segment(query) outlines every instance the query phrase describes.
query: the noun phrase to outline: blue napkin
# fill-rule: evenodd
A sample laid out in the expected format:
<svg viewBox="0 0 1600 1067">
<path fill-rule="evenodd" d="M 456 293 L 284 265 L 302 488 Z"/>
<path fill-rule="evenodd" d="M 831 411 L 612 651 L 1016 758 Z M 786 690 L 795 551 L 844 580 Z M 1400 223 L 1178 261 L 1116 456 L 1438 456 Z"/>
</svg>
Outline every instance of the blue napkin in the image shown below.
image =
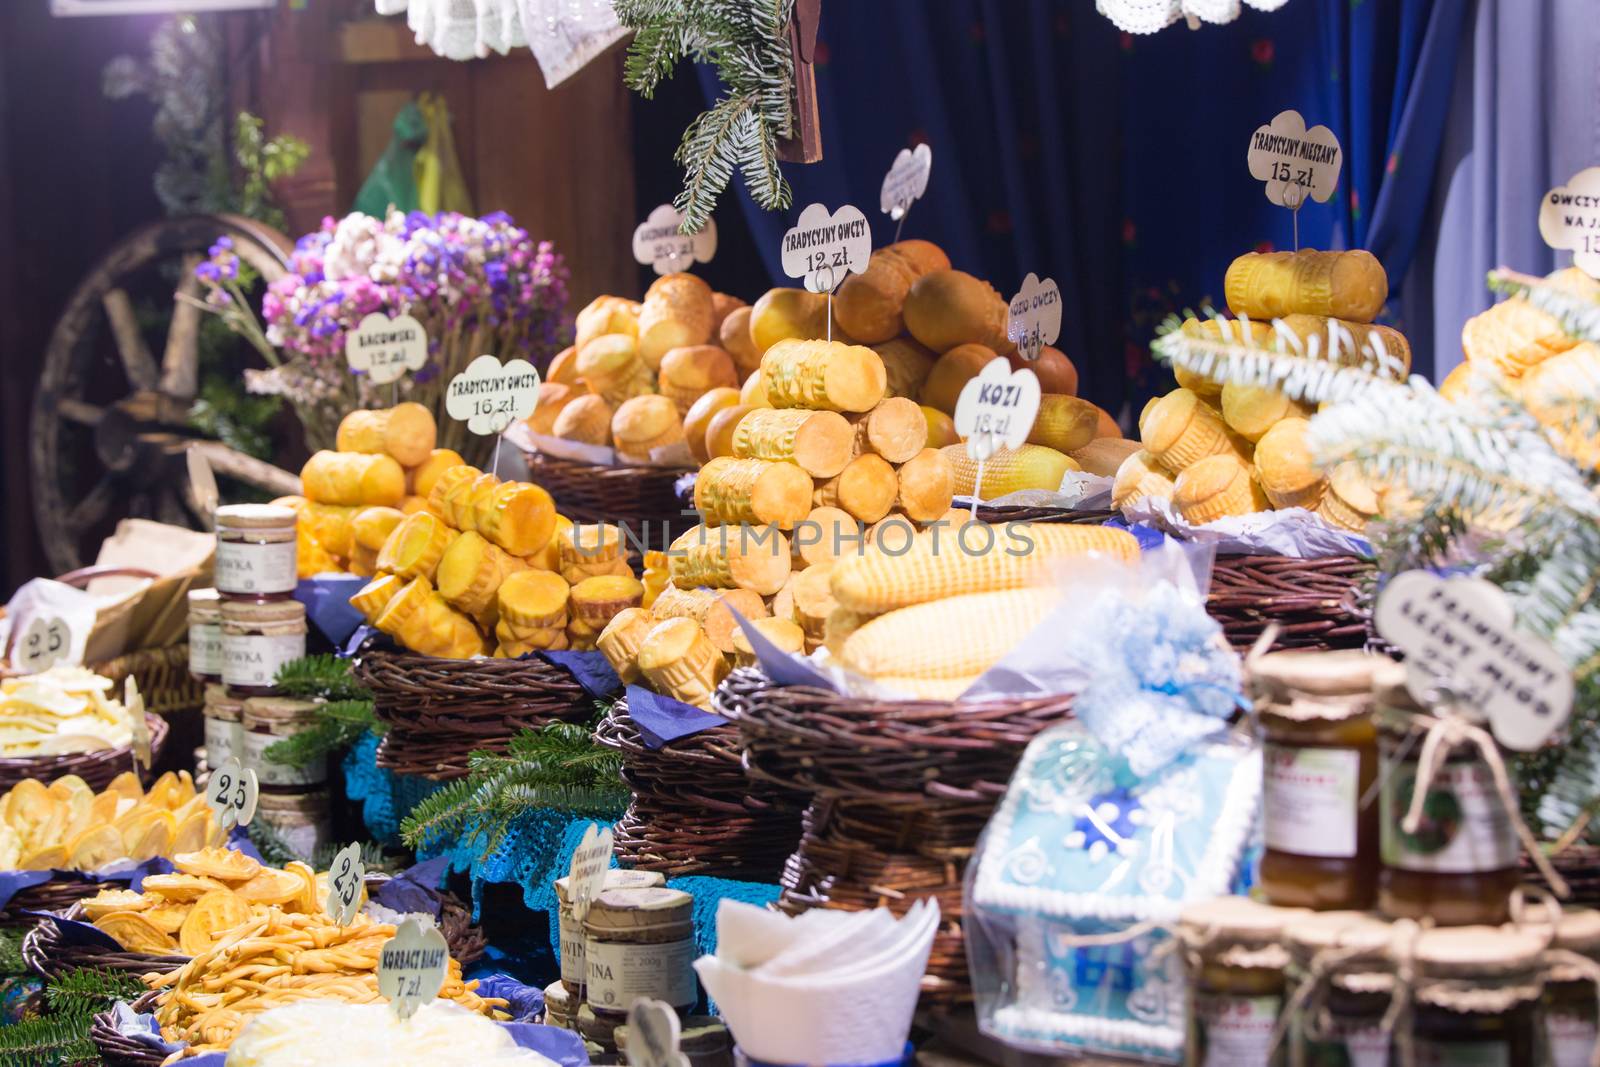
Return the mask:
<svg viewBox="0 0 1600 1067">
<path fill-rule="evenodd" d="M 320 574 L 299 581 L 293 594 L 295 599 L 305 605 L 308 620 L 334 647 L 341 647 L 363 622 L 364 616 L 348 600 L 371 580 L 353 574 Z"/>
<path fill-rule="evenodd" d="M 29 916 L 51 922 L 58 928 L 63 943 L 69 945 L 91 947 L 117 952 L 124 951 L 123 946 L 100 929 L 89 923 L 63 918 L 48 912 L 27 910 L 23 913 Z"/>
<path fill-rule="evenodd" d="M 804 686 L 837 692 L 837 688 L 831 679 L 800 656 L 778 649 L 741 615 L 730 607 L 750 643 L 760 667 L 775 686 Z"/>
<path fill-rule="evenodd" d="M 1131 524 L 1121 518 L 1111 518 L 1103 524 L 1108 527 L 1125 530 L 1131 533 L 1138 542 L 1141 551 L 1147 551 L 1159 547 L 1166 540 L 1168 535 L 1150 524 L 1141 522 Z"/>
<path fill-rule="evenodd" d="M 655 750 L 674 740 L 726 724 L 729 720 L 699 708 L 635 685 L 625 688 L 629 714 L 639 729 L 646 747 Z"/>
<path fill-rule="evenodd" d="M 440 913 L 440 901 L 435 891 L 446 874 L 449 862 L 448 857 L 438 857 L 418 863 L 389 880 L 373 894 L 373 900 L 384 907 L 402 913 L 426 913 L 437 919 Z"/>
<path fill-rule="evenodd" d="M 508 1002 L 507 1007 L 512 1022 L 530 1023 L 544 1012 L 544 994 L 542 989 L 522 982 L 507 974 L 497 972 L 479 978 L 476 992 L 483 997 L 504 999 Z"/>
<path fill-rule="evenodd" d="M 539 651 L 534 654 L 548 663 L 566 669 L 592 698 L 600 699 L 615 695 L 622 687 L 621 681 L 602 653 L 595 651 Z"/>
<path fill-rule="evenodd" d="M 54 880 L 96 883 L 126 881 L 135 892 L 141 889 L 143 879 L 150 874 L 170 873 L 175 869 L 169 861 L 163 858 L 156 858 L 133 865 L 124 861 L 100 870 L 85 872 L 66 870 L 28 871 L 12 871 L 0 872 L 0 908 L 5 907 L 18 892 Z"/>
<path fill-rule="evenodd" d="M 343 648 L 339 655 L 345 658 L 353 657 L 358 653 L 361 647 L 369 638 L 378 633 L 376 629 L 369 625 L 362 623 L 355 628 L 344 643 Z"/>
<path fill-rule="evenodd" d="M 501 1024 L 509 1031 L 518 1046 L 533 1050 L 564 1067 L 586 1067 L 590 1062 L 582 1037 L 574 1031 L 538 1024 L 512 1022 Z"/>
</svg>

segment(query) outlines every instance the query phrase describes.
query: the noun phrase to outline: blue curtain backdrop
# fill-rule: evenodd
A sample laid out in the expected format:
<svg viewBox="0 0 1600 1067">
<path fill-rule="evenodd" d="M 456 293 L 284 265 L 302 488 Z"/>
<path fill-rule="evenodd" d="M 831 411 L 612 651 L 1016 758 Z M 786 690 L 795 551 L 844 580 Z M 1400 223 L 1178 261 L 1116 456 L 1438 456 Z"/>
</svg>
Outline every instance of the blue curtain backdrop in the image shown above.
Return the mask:
<svg viewBox="0 0 1600 1067">
<path fill-rule="evenodd" d="M 1346 164 L 1334 199 L 1299 212 L 1299 243 L 1314 247 L 1371 247 L 1388 266 L 1393 290 L 1405 276 L 1425 224 L 1463 29 L 1476 0 L 1293 0 L 1275 14 L 1248 11 L 1236 23 L 1192 32 L 1178 26 L 1145 38 L 1122 34 L 1086 0 L 826 0 L 816 61 L 826 160 L 817 165 L 785 168 L 795 192 L 793 211 L 777 215 L 757 209 L 740 187 L 718 213 L 743 212 L 772 284 L 786 284 L 778 259 L 779 237 L 806 204 L 854 202 L 873 218 L 875 244 L 892 241 L 895 224 L 875 210 L 881 178 L 898 149 L 927 140 L 935 152 L 931 185 L 905 223 L 904 234 L 940 242 L 958 267 L 987 278 L 1008 298 L 1029 270 L 1057 279 L 1066 301 L 1060 345 L 1079 365 L 1082 394 L 1128 419 L 1145 397 L 1171 385 L 1166 372 L 1151 363 L 1147 345 L 1167 314 L 1221 298 L 1223 273 L 1233 257 L 1248 250 L 1293 247 L 1292 217 L 1269 203 L 1244 166 L 1249 134 L 1286 107 L 1333 128 L 1345 149 Z M 713 73 L 700 72 L 707 97 L 719 91 Z"/>
</svg>

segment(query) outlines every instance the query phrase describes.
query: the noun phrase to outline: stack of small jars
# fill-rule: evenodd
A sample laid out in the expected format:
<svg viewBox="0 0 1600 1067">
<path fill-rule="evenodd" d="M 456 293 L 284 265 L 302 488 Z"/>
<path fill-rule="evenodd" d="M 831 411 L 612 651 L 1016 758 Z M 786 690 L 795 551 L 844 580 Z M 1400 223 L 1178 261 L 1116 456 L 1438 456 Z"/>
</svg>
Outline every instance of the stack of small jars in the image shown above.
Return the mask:
<svg viewBox="0 0 1600 1067">
<path fill-rule="evenodd" d="M 250 504 L 217 508 L 216 589 L 190 593 L 190 671 L 206 682 L 204 766 L 214 769 L 230 757 L 256 772 L 261 789 L 256 818 L 276 831 L 295 852 L 309 856 L 329 838 L 331 811 L 325 759 L 298 766 L 266 759 L 265 749 L 315 723 L 315 702 L 278 695 L 274 685 L 280 668 L 305 655 L 307 627 L 305 606 L 293 597 L 297 583 L 297 514 L 285 506 Z"/>
<path fill-rule="evenodd" d="M 1189 1063 L 1247 1066 L 1308 1063 L 1525 1064 L 1589 1067 L 1596 1040 L 1595 960 L 1600 960 L 1600 913 L 1586 909 L 1517 908 L 1521 850 L 1516 829 L 1484 756 L 1473 743 L 1452 746 L 1427 783 L 1418 820 L 1408 826 L 1425 730 L 1416 717 L 1427 713 L 1408 692 L 1403 666 L 1358 652 L 1283 652 L 1262 657 L 1251 666 L 1251 684 L 1264 742 L 1262 894 L 1267 904 L 1236 896 L 1200 902 L 1184 910 L 1181 924 L 1193 991 Z"/>
</svg>

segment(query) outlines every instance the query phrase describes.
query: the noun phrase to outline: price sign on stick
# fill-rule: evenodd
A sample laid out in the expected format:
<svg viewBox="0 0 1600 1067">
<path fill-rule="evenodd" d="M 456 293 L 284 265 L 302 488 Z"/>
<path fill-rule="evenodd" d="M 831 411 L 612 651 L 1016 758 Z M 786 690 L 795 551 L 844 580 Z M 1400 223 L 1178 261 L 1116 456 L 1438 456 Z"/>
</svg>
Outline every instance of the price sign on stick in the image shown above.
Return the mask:
<svg viewBox="0 0 1600 1067">
<path fill-rule="evenodd" d="M 1062 313 L 1062 302 L 1059 288 L 1052 278 L 1041 280 L 1031 271 L 1023 281 L 1020 291 L 1011 299 L 1008 309 L 1007 336 L 1017 347 L 1018 354 L 1025 360 L 1030 362 L 1038 360 L 1044 346 L 1055 342 L 1059 335 Z"/>
<path fill-rule="evenodd" d="M 681 1027 L 677 1012 L 665 1002 L 641 997 L 633 1002 L 627 1013 L 628 1038 L 626 1056 L 629 1067 L 689 1067 L 689 1059 L 680 1051 Z"/>
<path fill-rule="evenodd" d="M 373 313 L 364 317 L 355 329 L 347 331 L 345 337 L 345 354 L 348 365 L 354 371 L 365 373 L 374 384 L 386 384 L 396 382 L 408 372 L 420 370 L 427 362 L 428 344 L 425 329 L 416 319 L 406 314 L 391 318 L 381 313 Z"/>
<path fill-rule="evenodd" d="M 259 783 L 254 769 L 242 769 L 237 758 L 230 757 L 219 767 L 213 770 L 206 789 L 206 802 L 216 815 L 219 824 L 225 832 L 235 826 L 248 826 L 255 813 L 259 797 Z"/>
<path fill-rule="evenodd" d="M 654 209 L 648 218 L 635 229 L 633 237 L 633 254 L 638 263 L 652 267 L 657 274 L 666 274 L 689 269 L 695 262 L 709 262 L 717 250 L 717 230 L 714 220 L 709 219 L 699 232 L 692 234 L 680 233 L 683 215 L 670 204 L 662 204 Z"/>
<path fill-rule="evenodd" d="M 899 240 L 901 226 L 913 203 L 922 197 L 926 190 L 931 170 L 932 154 L 930 145 L 923 143 L 912 149 L 902 149 L 897 155 L 883 181 L 880 191 L 880 210 L 897 222 L 895 241 Z"/>
<path fill-rule="evenodd" d="M 613 852 L 613 833 L 609 827 L 602 828 L 591 822 L 571 859 L 569 867 L 568 892 L 574 918 L 581 923 L 587 915 L 590 905 L 602 890 Z"/>
<path fill-rule="evenodd" d="M 466 423 L 470 432 L 480 435 L 493 435 L 497 437 L 492 473 L 498 473 L 500 437 L 513 421 L 529 418 L 535 410 L 541 378 L 539 372 L 527 360 L 513 359 L 503 365 L 492 355 L 480 355 L 451 380 L 447 388 L 446 411 L 450 417 Z"/>
<path fill-rule="evenodd" d="M 1298 210 L 1308 198 L 1324 204 L 1331 198 L 1337 185 L 1343 153 L 1337 138 L 1328 127 L 1320 125 L 1307 129 L 1303 117 L 1295 110 L 1286 110 L 1276 115 L 1270 124 L 1258 127 L 1251 136 L 1247 159 L 1251 176 L 1265 183 L 1265 193 L 1270 202 L 1294 211 L 1295 245 L 1298 251 Z"/>
<path fill-rule="evenodd" d="M 1039 380 L 1032 370 L 1025 368 L 1013 371 L 1005 360 L 996 359 L 987 363 L 977 376 L 967 382 L 959 396 L 954 417 L 957 432 L 965 439 L 967 453 L 978 465 L 973 494 L 973 512 L 975 517 L 977 502 L 981 497 L 981 483 L 984 463 L 1001 447 L 1016 448 L 1025 443 L 1039 409 L 1041 393 Z"/>
<path fill-rule="evenodd" d="M 1539 219 L 1540 234 L 1552 248 L 1573 251 L 1575 265 L 1592 277 L 1600 278 L 1600 167 L 1591 167 L 1580 172 L 1563 185 L 1551 190 L 1542 201 Z"/>
<path fill-rule="evenodd" d="M 35 616 L 24 629 L 14 651 L 14 661 L 23 673 L 37 673 L 47 670 L 58 662 L 70 662 L 73 645 L 72 634 L 66 621 L 58 616 Z"/>
<path fill-rule="evenodd" d="M 1571 670 L 1549 643 L 1517 627 L 1512 606 L 1503 591 L 1485 580 L 1465 577 L 1442 578 L 1427 571 L 1409 571 L 1392 578 L 1378 598 L 1374 619 L 1379 634 L 1406 653 L 1407 688 L 1420 703 L 1431 706 L 1442 692 L 1484 713 L 1496 739 L 1508 748 L 1527 752 L 1539 748 L 1564 724 L 1570 712 L 1574 690 Z"/>
<path fill-rule="evenodd" d="M 133 755 L 139 766 L 148 771 L 152 762 L 151 737 L 145 714 L 146 707 L 133 675 L 128 675 L 124 683 L 123 704 L 130 717 L 131 738 Z"/>
<path fill-rule="evenodd" d="M 326 913 L 340 926 L 347 926 L 359 910 L 361 893 L 365 872 L 359 844 L 352 843 L 340 851 L 335 857 L 329 869 L 329 889 L 325 904 Z"/>
<path fill-rule="evenodd" d="M 431 924 L 425 928 L 416 918 L 406 918 L 398 927 L 394 936 L 381 947 L 378 965 L 379 992 L 388 999 L 399 1018 L 408 1019 L 421 1006 L 437 997 L 446 976 L 449 958 L 448 945 L 439 930 Z"/>
<path fill-rule="evenodd" d="M 782 267 L 788 276 L 803 279 L 805 288 L 814 293 L 833 293 L 851 272 L 861 273 L 866 270 L 872 249 L 870 227 L 864 214 L 852 205 L 844 205 L 830 215 L 824 204 L 813 203 L 803 210 L 796 225 L 784 234 L 781 252 Z"/>
</svg>

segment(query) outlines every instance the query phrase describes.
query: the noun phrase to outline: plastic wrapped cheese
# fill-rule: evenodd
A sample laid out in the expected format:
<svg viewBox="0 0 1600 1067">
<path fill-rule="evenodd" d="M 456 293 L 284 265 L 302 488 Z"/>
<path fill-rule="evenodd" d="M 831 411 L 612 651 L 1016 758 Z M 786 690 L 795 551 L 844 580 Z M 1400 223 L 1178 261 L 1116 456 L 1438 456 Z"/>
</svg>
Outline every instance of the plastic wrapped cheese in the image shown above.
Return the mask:
<svg viewBox="0 0 1600 1067">
<path fill-rule="evenodd" d="M 226 1057 L 227 1067 L 318 1067 L 329 1062 L 330 1040 L 336 1044 L 339 1067 L 393 1067 L 397 1064 L 472 1064 L 476 1067 L 554 1067 L 554 1061 L 530 1049 L 519 1047 L 507 1029 L 456 1004 L 441 1000 L 421 1006 L 407 1022 L 400 1021 L 387 1003 L 357 1004 L 315 1000 L 291 1004 L 265 1012 L 251 1021 L 234 1041 Z"/>
</svg>

